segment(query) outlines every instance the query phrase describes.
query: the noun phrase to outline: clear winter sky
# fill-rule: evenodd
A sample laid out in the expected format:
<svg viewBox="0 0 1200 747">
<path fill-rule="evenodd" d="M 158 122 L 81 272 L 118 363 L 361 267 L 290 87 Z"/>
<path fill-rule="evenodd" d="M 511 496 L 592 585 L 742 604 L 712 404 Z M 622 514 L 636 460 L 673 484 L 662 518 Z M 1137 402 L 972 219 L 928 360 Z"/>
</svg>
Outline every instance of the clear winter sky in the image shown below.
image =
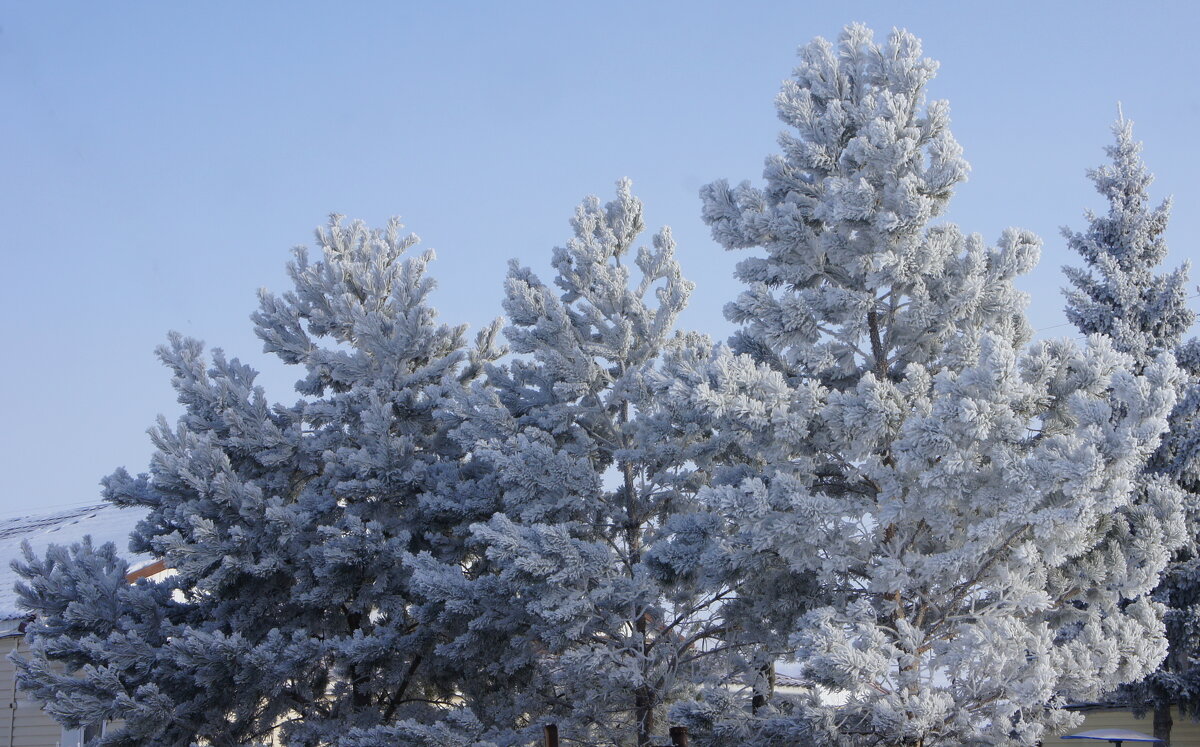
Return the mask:
<svg viewBox="0 0 1200 747">
<path fill-rule="evenodd" d="M 588 193 L 610 198 L 617 178 L 631 176 L 651 229 L 672 225 L 685 273 L 698 284 L 683 325 L 726 336 L 720 308 L 740 290 L 729 274 L 740 256 L 716 247 L 699 217 L 698 188 L 717 178 L 760 180 L 763 157 L 775 150 L 774 94 L 794 65 L 796 48 L 817 35 L 834 38 L 846 22 L 865 21 L 882 37 L 894 26 L 909 28 L 942 65 L 931 96 L 950 99 L 954 131 L 974 169 L 947 217 L 993 241 L 1010 224 L 1034 230 L 1046 240 L 1041 267 L 1023 285 L 1033 296 L 1031 317 L 1044 336 L 1074 333 L 1063 324 L 1060 265 L 1071 262 L 1058 227 L 1081 227 L 1084 207 L 1103 207 L 1084 172 L 1102 162 L 1118 100 L 1144 142 L 1157 198 L 1174 195 L 1171 265 L 1195 255 L 1200 219 L 1198 4 L 1151 2 L 870 3 L 848 2 L 505 2 L 185 3 L 0 2 L 0 250 L 3 259 L 0 466 L 0 517 L 96 500 L 99 479 L 119 465 L 143 472 L 152 449 L 145 432 L 160 412 L 173 419 L 177 412 L 168 377 L 151 352 L 172 328 L 256 364 L 272 399 L 291 402 L 297 373 L 270 366 L 248 324 L 258 287 L 287 290 L 284 263 L 331 211 L 379 224 L 397 214 L 437 252 L 438 306 L 445 319 L 478 326 L 498 314 L 506 261 L 516 256 L 548 277 L 549 251 L 569 238 L 572 209 Z"/>
</svg>

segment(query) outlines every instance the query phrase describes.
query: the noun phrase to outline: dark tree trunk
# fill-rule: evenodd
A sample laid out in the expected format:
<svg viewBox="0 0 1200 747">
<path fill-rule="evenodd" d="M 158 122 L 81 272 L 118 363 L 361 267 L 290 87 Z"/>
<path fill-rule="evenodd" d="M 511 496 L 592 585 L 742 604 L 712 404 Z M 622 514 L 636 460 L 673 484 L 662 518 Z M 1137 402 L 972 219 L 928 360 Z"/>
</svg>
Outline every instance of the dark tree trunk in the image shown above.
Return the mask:
<svg viewBox="0 0 1200 747">
<path fill-rule="evenodd" d="M 760 668 L 754 687 L 752 702 L 752 713 L 756 714 L 767 705 L 773 696 L 776 680 L 774 663 L 772 662 Z"/>
<path fill-rule="evenodd" d="M 1154 737 L 1160 740 L 1162 747 L 1170 747 L 1173 722 L 1170 705 L 1157 705 L 1154 710 Z"/>
<path fill-rule="evenodd" d="M 637 688 L 635 692 L 635 716 L 637 720 L 637 747 L 652 747 L 652 736 L 654 728 L 654 707 L 652 695 L 649 687 L 644 685 Z"/>
</svg>

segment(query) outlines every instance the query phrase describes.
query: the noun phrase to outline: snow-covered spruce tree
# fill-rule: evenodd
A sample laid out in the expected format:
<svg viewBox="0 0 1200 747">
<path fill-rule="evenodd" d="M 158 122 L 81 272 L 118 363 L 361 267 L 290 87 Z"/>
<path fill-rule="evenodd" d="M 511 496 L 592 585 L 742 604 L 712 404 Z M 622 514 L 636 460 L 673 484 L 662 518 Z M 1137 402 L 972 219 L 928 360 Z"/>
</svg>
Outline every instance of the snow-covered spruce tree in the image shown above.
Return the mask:
<svg viewBox="0 0 1200 747">
<path fill-rule="evenodd" d="M 1112 162 L 1088 173 L 1097 190 L 1108 201 L 1108 214 L 1100 216 L 1087 212 L 1088 228 L 1082 234 L 1063 229 L 1069 246 L 1085 260 L 1084 268 L 1065 267 L 1064 271 L 1074 287 L 1067 295 L 1067 316 L 1083 334 L 1107 334 L 1115 348 L 1133 357 L 1136 372 L 1146 369 L 1161 352 L 1174 353 L 1188 377 L 1180 385 L 1180 398 L 1170 416 L 1168 433 L 1137 482 L 1138 492 L 1154 490 L 1162 479 L 1171 480 L 1186 492 L 1189 543 L 1170 564 L 1154 597 L 1168 606 L 1165 618 L 1169 649 L 1166 659 L 1152 675 L 1122 692 L 1136 708 L 1154 711 L 1154 735 L 1169 745 L 1172 721 L 1171 706 L 1176 704 L 1185 715 L 1200 716 L 1200 568 L 1195 544 L 1200 532 L 1200 393 L 1200 346 L 1195 339 L 1183 339 L 1196 318 L 1187 305 L 1187 265 L 1165 274 L 1156 273 L 1168 253 L 1164 236 L 1171 206 L 1168 200 L 1151 209 L 1147 190 L 1153 179 L 1140 157 L 1141 145 L 1134 140 L 1131 122 L 1120 117 L 1113 127 L 1116 142 L 1105 150 Z"/>
<path fill-rule="evenodd" d="M 566 738 L 593 745 L 648 745 L 665 739 L 664 707 L 687 693 L 721 652 L 710 646 L 719 626 L 716 611 L 729 592 L 718 573 L 680 575 L 673 571 L 674 554 L 657 554 L 671 524 L 695 511 L 694 492 L 703 475 L 690 463 L 690 450 L 703 439 L 663 413 L 654 394 L 664 382 L 653 370 L 663 354 L 682 346 L 707 347 L 698 337 L 672 336 L 672 326 L 693 288 L 681 275 L 668 229 L 655 235 L 652 249 L 633 247 L 644 226 L 642 206 L 622 180 L 615 200 L 602 206 L 594 196 L 579 205 L 573 220 L 574 238 L 553 253 L 554 289 L 514 262 L 507 279 L 504 306 L 511 323 L 504 331 L 517 360 L 489 369 L 490 388 L 478 387 L 469 409 L 475 416 L 457 433 L 499 477 L 503 511 L 473 529 L 486 570 L 450 567 L 428 558 L 417 578 L 446 599 L 445 629 L 464 631 L 442 654 L 486 664 L 485 673 L 512 672 L 520 685 L 508 691 L 533 730 L 555 721 Z"/>
<path fill-rule="evenodd" d="M 716 183 L 703 190 L 704 216 L 717 240 L 728 248 L 760 247 L 766 254 L 741 262 L 737 274 L 749 287 L 726 311 L 742 328 L 734 348 L 777 372 L 797 394 L 790 400 L 794 416 L 810 411 L 809 424 L 783 433 L 761 474 L 702 494 L 759 552 L 785 571 L 809 573 L 829 597 L 805 614 L 793 632 L 794 655 L 812 679 L 844 698 L 798 705 L 791 717 L 765 716 L 754 740 L 875 745 L 1035 744 L 1042 735 L 1075 722 L 1060 706 L 1145 676 L 1160 661 L 1165 647 L 1160 608 L 1147 597 L 1183 529 L 1178 494 L 1163 485 L 1137 507 L 1131 485 L 1165 426 L 1178 374 L 1168 356 L 1135 375 L 1131 360 L 1098 335 L 1083 348 L 1069 341 L 1044 342 L 1024 351 L 1031 335 L 1013 279 L 1036 264 L 1040 242 L 1026 231 L 1006 230 L 995 248 L 948 225 L 930 226 L 968 170 L 948 129 L 947 104 L 925 102 L 925 87 L 936 71 L 915 37 L 900 30 L 878 45 L 866 27 L 848 26 L 836 47 L 819 39 L 802 49 L 799 66 L 777 99 L 780 117 L 795 130 L 781 136 L 782 154 L 767 159 L 764 189 Z M 1112 516 L 1124 506 L 1141 517 L 1137 535 L 1120 533 Z"/>
<path fill-rule="evenodd" d="M 306 372 L 296 385 L 301 397 L 293 406 L 269 405 L 250 368 L 214 350 L 207 362 L 200 343 L 174 334 L 160 352 L 185 411 L 174 428 L 162 420 L 151 433 L 156 449 L 148 474 L 134 477 L 120 469 L 105 481 L 106 500 L 149 510 L 131 539 L 131 550 L 160 555 L 176 573 L 162 580 L 124 584 L 125 564 L 110 546 L 58 548 L 22 564 L 21 603 L 37 617 L 27 630 L 31 654 L 19 663 L 20 683 L 66 725 L 119 721 L 101 745 L 243 745 L 265 740 L 274 728 L 291 745 L 474 744 L 480 724 L 459 706 L 463 674 L 434 650 L 440 639 L 411 583 L 408 555 L 420 551 L 450 563 L 462 557 L 469 525 L 493 514 L 489 493 L 474 490 L 478 466 L 447 435 L 458 423 L 449 404 L 494 355 L 490 346 L 499 326 L 482 333 L 474 350 L 464 345 L 463 328 L 439 324 L 427 298 L 434 284 L 424 273 L 433 253 L 403 257 L 416 242 L 395 220 L 380 232 L 335 219 L 317 234 L 321 257 L 312 263 L 302 248 L 288 268 L 295 289 L 279 298 L 264 291 L 253 320 L 266 351 Z"/>
</svg>

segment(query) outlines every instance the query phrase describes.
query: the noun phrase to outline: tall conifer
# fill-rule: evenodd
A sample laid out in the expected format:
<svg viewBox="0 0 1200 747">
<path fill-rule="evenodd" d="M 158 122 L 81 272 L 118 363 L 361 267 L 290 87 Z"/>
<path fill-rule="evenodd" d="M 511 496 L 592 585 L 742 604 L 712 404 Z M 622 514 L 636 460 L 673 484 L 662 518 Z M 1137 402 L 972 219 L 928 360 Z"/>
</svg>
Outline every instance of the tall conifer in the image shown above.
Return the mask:
<svg viewBox="0 0 1200 747">
<path fill-rule="evenodd" d="M 994 248 L 950 225 L 930 226 L 968 170 L 948 127 L 948 107 L 924 98 L 937 64 L 922 57 L 918 39 L 898 30 L 880 45 L 863 26 L 850 26 L 835 46 L 819 39 L 801 50 L 800 64 L 777 98 L 779 115 L 792 130 L 781 136 L 782 153 L 767 160 L 762 188 L 715 183 L 703 190 L 704 214 L 716 239 L 729 248 L 758 247 L 762 252 L 737 267 L 747 289 L 726 310 L 742 328 L 734 347 L 785 378 L 808 425 L 778 434 L 792 453 L 774 454 L 756 474 L 703 495 L 784 572 L 807 572 L 825 592 L 791 632 L 795 656 L 810 677 L 839 695 L 758 724 L 780 744 L 804 741 L 855 744 L 1030 744 L 1073 720 L 1060 706 L 1142 677 L 1160 660 L 1165 646 L 1160 610 L 1147 596 L 1183 531 L 1178 492 L 1160 481 L 1146 496 L 1130 490 L 1142 464 L 1156 446 L 1173 401 L 1177 372 L 1168 358 L 1131 372 L 1131 360 L 1098 335 L 1083 348 L 1069 341 L 1044 342 L 1025 350 L 1031 335 L 1013 279 L 1036 264 L 1040 241 L 1030 233 L 1009 229 Z M 1113 516 L 1125 510 L 1139 517 L 1136 536 L 1113 529 Z"/>
<path fill-rule="evenodd" d="M 59 548 L 23 564 L 22 603 L 37 616 L 27 631 L 32 653 L 19 664 L 21 686 L 47 702 L 47 711 L 71 726 L 114 721 L 104 744 L 237 745 L 266 741 L 274 730 L 288 744 L 330 744 L 345 738 L 357 744 L 445 744 L 438 734 L 471 732 L 479 726 L 461 704 L 463 672 L 436 652 L 441 638 L 412 585 L 408 554 L 422 551 L 449 563 L 462 559 L 469 524 L 492 515 L 491 493 L 474 490 L 478 469 L 448 435 L 457 424 L 452 403 L 492 356 L 493 327 L 469 350 L 461 328 L 440 324 L 426 299 L 435 284 L 424 274 L 433 252 L 405 258 L 418 239 L 403 235 L 396 220 L 379 232 L 335 218 L 317 237 L 321 253 L 314 263 L 302 249 L 288 268 L 295 289 L 279 297 L 264 291 L 253 323 L 266 351 L 302 371 L 295 405 L 270 405 L 250 368 L 216 350 L 206 357 L 199 342 L 176 335 L 160 351 L 184 411 L 173 428 L 162 420 L 151 434 L 156 448 L 149 473 L 134 477 L 120 469 L 105 481 L 106 500 L 149 511 L 131 539 L 132 550 L 161 556 L 173 573 L 164 579 L 125 585 L 125 565 L 111 546 Z"/>
<path fill-rule="evenodd" d="M 607 205 L 591 197 L 576 209 L 573 238 L 553 252 L 554 287 L 514 262 L 507 279 L 504 306 L 511 324 L 504 330 L 517 360 L 488 369 L 492 389 L 479 388 L 469 409 L 477 415 L 459 434 L 498 475 L 502 512 L 474 529 L 482 572 L 426 562 L 424 579 L 446 594 L 446 628 L 463 630 L 447 648 L 466 660 L 489 661 L 488 670 L 527 674 L 520 684 L 504 691 L 534 725 L 553 720 L 573 739 L 592 744 L 647 746 L 666 737 L 665 709 L 708 675 L 720 601 L 730 594 L 716 567 L 700 575 L 675 570 L 696 565 L 682 545 L 666 546 L 665 541 L 695 510 L 694 493 L 704 477 L 691 457 L 701 434 L 664 411 L 657 392 L 671 385 L 656 370 L 663 356 L 680 349 L 708 348 L 701 338 L 673 335 L 673 327 L 693 288 L 681 275 L 669 229 L 658 232 L 651 248 L 634 248 L 644 227 L 642 206 L 625 180 Z"/>
<path fill-rule="evenodd" d="M 1145 492 L 1166 478 L 1186 492 L 1189 542 L 1169 566 L 1154 596 L 1168 607 L 1165 617 L 1169 650 L 1160 667 L 1146 679 L 1124 691 L 1136 708 L 1154 711 L 1154 735 L 1169 744 L 1172 722 L 1171 705 L 1192 716 L 1200 715 L 1200 587 L 1195 543 L 1200 532 L 1200 425 L 1197 421 L 1200 404 L 1200 342 L 1184 338 L 1196 318 L 1187 305 L 1188 264 L 1161 275 L 1158 271 L 1168 252 L 1165 235 L 1170 212 L 1170 200 L 1152 208 L 1147 191 L 1153 180 L 1141 157 L 1141 144 L 1134 140 L 1132 122 L 1121 117 L 1112 127 L 1116 142 L 1105 149 L 1111 162 L 1089 172 L 1090 179 L 1109 205 L 1105 215 L 1088 212 L 1085 232 L 1063 231 L 1069 246 L 1081 256 L 1085 266 L 1063 268 L 1073 287 L 1067 291 L 1066 315 L 1082 333 L 1107 335 L 1115 348 L 1133 357 L 1135 370 L 1142 371 L 1164 352 L 1175 355 L 1186 373 L 1162 443 L 1138 480 L 1138 490 Z"/>
</svg>

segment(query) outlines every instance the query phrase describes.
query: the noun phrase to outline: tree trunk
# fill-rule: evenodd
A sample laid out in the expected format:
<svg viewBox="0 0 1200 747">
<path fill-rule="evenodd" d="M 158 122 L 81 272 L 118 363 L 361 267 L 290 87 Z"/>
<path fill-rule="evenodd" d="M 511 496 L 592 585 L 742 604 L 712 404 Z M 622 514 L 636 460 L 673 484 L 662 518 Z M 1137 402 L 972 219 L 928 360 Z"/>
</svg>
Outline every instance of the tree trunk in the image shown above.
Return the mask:
<svg viewBox="0 0 1200 747">
<path fill-rule="evenodd" d="M 637 747 L 653 747 L 652 738 L 654 727 L 654 712 L 653 699 L 649 687 L 644 685 L 635 690 L 635 714 L 637 721 Z"/>
<path fill-rule="evenodd" d="M 630 573 L 641 561 L 641 522 L 635 482 L 634 468 L 632 464 L 625 462 L 620 465 L 624 480 L 626 519 L 625 528 Z M 647 683 L 636 688 L 634 695 L 634 713 L 637 724 L 636 747 L 652 747 L 651 735 L 654 729 L 654 694 Z M 644 665 L 649 653 L 647 614 L 643 609 L 634 609 L 635 619 L 635 629 L 641 642 L 643 671 L 645 677 Z M 623 426 L 629 422 L 629 402 L 624 400 L 621 407 L 619 422 Z M 622 443 L 625 444 L 625 435 L 622 427 Z"/>
<path fill-rule="evenodd" d="M 774 662 L 770 662 L 760 668 L 755 682 L 752 700 L 752 714 L 757 714 L 759 710 L 768 704 L 774 692 L 776 680 Z"/>
<path fill-rule="evenodd" d="M 1154 710 L 1154 736 L 1161 741 L 1163 747 L 1170 747 L 1171 741 L 1171 734 L 1173 723 L 1171 712 L 1171 707 L 1168 703 L 1167 705 L 1157 705 Z"/>
</svg>

